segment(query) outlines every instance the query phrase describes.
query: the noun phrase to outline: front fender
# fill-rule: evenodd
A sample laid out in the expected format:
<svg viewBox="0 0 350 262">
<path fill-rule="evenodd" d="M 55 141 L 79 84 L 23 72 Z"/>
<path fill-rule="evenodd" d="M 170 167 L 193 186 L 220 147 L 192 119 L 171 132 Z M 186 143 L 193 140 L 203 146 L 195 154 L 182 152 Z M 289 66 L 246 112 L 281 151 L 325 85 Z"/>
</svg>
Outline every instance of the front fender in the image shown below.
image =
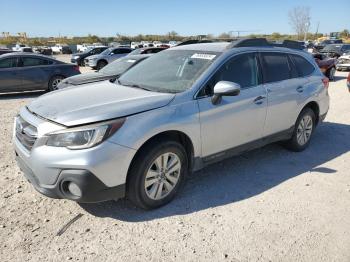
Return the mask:
<svg viewBox="0 0 350 262">
<path fill-rule="evenodd" d="M 137 150 L 151 138 L 158 134 L 168 131 L 179 131 L 184 133 L 191 139 L 194 150 L 194 157 L 201 156 L 201 150 L 200 127 L 198 105 L 196 99 L 182 104 L 171 105 L 134 115 L 128 117 L 124 124 L 110 139 L 111 142 Z"/>
</svg>

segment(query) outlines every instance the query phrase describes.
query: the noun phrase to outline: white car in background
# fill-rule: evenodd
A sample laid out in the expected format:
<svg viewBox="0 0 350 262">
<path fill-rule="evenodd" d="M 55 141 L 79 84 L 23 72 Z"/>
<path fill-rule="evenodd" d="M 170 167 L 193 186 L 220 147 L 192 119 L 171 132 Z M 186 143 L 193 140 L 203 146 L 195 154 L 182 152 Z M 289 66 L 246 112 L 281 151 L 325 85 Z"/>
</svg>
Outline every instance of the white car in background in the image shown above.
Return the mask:
<svg viewBox="0 0 350 262">
<path fill-rule="evenodd" d="M 336 65 L 336 69 L 339 71 L 343 71 L 350 70 L 350 52 L 349 52 L 344 55 L 340 56 L 338 59 L 338 63 Z"/>
<path fill-rule="evenodd" d="M 57 44 L 53 46 L 52 45 L 51 49 L 53 53 L 53 54 L 57 54 L 61 53 L 62 47 L 62 45 L 58 44 Z"/>
<path fill-rule="evenodd" d="M 171 47 L 173 47 L 179 44 L 177 41 L 169 41 L 168 45 Z"/>
<path fill-rule="evenodd" d="M 28 47 L 29 49 L 29 46 L 28 46 L 24 44 L 16 44 L 13 48 L 12 46 L 12 50 L 15 51 L 22 51 L 23 48 L 27 48 Z"/>
</svg>

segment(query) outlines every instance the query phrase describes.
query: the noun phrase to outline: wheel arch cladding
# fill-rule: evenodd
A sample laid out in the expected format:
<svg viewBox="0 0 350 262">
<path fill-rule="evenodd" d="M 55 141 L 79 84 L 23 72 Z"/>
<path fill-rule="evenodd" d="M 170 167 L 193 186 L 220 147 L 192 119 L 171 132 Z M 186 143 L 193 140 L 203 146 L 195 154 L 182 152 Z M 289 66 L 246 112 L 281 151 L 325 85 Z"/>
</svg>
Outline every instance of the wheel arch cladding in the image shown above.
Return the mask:
<svg viewBox="0 0 350 262">
<path fill-rule="evenodd" d="M 191 170 L 193 166 L 194 162 L 194 149 L 193 144 L 191 140 L 188 135 L 183 132 L 175 130 L 168 130 L 170 131 L 165 131 L 157 134 L 150 138 L 145 142 L 142 145 L 137 151 L 132 160 L 130 165 L 128 169 L 128 174 L 134 162 L 140 154 L 142 154 L 145 149 L 149 145 L 153 143 L 160 143 L 164 141 L 175 141 L 180 143 L 184 148 L 186 152 L 189 166 L 189 170 Z M 128 177 L 127 180 L 128 182 Z"/>
<path fill-rule="evenodd" d="M 314 101 L 312 101 L 308 103 L 303 107 L 302 111 L 303 110 L 306 108 L 309 108 L 314 111 L 316 119 L 316 125 L 318 124 L 319 120 L 319 115 L 320 111 L 318 103 Z"/>
</svg>

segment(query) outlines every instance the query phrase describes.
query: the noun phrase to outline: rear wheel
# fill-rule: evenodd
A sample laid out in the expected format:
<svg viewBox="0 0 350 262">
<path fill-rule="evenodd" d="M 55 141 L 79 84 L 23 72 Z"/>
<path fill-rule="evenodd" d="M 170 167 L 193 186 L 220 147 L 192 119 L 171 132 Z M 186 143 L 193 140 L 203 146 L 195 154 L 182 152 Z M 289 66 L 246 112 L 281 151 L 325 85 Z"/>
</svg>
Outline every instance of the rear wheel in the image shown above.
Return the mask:
<svg viewBox="0 0 350 262">
<path fill-rule="evenodd" d="M 163 142 L 150 144 L 140 152 L 134 161 L 128 174 L 127 191 L 127 198 L 133 202 L 137 206 L 146 209 L 156 208 L 166 204 L 173 199 L 181 187 L 185 179 L 188 169 L 188 164 L 186 152 L 182 145 L 180 143 L 173 141 L 167 141 Z"/>
<path fill-rule="evenodd" d="M 299 152 L 304 150 L 309 144 L 316 125 L 315 124 L 315 118 L 316 120 L 315 114 L 313 110 L 309 108 L 305 108 L 300 114 L 296 122 L 292 137 L 288 142 L 287 140 L 286 146 L 293 151 Z"/>
<path fill-rule="evenodd" d="M 333 67 L 329 69 L 328 70 L 326 74 L 326 75 L 329 79 L 330 81 L 334 81 L 335 79 L 335 74 L 336 70 L 335 67 Z"/>
<path fill-rule="evenodd" d="M 57 90 L 58 84 L 65 78 L 62 76 L 55 76 L 51 78 L 48 85 L 48 90 L 51 91 Z"/>
</svg>

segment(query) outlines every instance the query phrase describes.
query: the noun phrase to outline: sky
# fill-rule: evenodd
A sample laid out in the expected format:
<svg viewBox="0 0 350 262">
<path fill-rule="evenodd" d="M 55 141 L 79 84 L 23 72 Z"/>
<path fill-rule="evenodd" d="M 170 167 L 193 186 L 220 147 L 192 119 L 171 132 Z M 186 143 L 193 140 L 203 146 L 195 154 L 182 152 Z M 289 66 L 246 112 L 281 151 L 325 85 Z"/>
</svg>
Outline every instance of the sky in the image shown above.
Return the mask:
<svg viewBox="0 0 350 262">
<path fill-rule="evenodd" d="M 350 29 L 350 0 L 334 0 L 330 1 L 310 0 L 243 0 L 238 1 L 232 0 L 130 0 L 61 0 L 57 1 L 37 0 L 0 0 L 1 13 L 0 18 L 0 32 L 9 32 L 13 34 L 20 32 L 26 32 L 30 37 L 39 36 L 81 36 L 89 34 L 95 34 L 99 36 L 114 36 L 118 33 L 123 35 L 150 34 L 164 34 L 173 30 L 179 34 L 185 36 L 203 34 L 210 34 L 217 35 L 223 32 L 236 31 L 236 30 L 249 31 L 241 34 L 255 33 L 260 34 L 268 34 L 273 32 L 288 33 L 293 33 L 293 29 L 289 23 L 288 11 L 297 6 L 305 6 L 310 7 L 311 21 L 310 32 L 315 32 L 319 21 L 319 32 L 326 33 L 340 31 L 344 29 Z"/>
</svg>

